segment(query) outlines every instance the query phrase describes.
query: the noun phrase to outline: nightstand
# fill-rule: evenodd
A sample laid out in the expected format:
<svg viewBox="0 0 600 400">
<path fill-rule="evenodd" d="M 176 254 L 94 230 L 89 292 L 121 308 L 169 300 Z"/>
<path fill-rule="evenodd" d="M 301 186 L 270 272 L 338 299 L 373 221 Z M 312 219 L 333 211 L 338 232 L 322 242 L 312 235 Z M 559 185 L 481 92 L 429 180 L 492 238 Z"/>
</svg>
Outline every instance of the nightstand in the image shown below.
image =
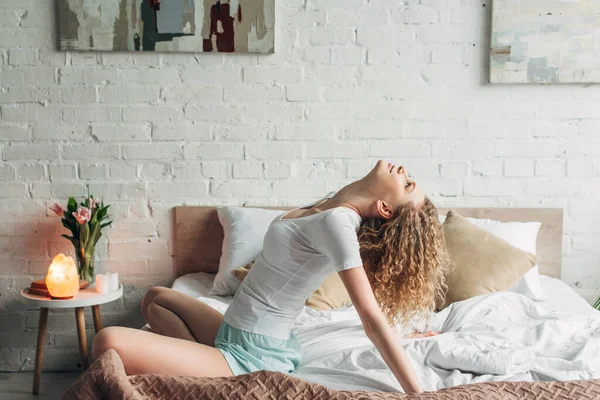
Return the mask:
<svg viewBox="0 0 600 400">
<path fill-rule="evenodd" d="M 122 297 L 123 291 L 122 285 L 119 285 L 119 290 L 106 293 L 96 293 L 94 288 L 81 289 L 75 297 L 68 299 L 53 299 L 49 297 L 29 293 L 28 288 L 21 291 L 21 294 L 27 303 L 40 308 L 36 353 L 35 369 L 33 385 L 33 394 L 39 394 L 39 385 L 44 353 L 48 310 L 51 308 L 75 308 L 75 313 L 80 353 L 82 358 L 82 366 L 85 371 L 89 365 L 84 314 L 84 307 L 91 307 L 94 321 L 95 333 L 102 329 L 102 325 L 99 305 L 114 301 Z"/>
</svg>

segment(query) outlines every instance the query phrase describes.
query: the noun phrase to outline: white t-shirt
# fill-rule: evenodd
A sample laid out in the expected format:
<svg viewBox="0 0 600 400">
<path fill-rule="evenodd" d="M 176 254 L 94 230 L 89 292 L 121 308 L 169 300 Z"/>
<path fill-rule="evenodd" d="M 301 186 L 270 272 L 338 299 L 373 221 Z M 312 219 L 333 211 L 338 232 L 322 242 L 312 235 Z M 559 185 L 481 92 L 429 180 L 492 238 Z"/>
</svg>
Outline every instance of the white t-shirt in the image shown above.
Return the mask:
<svg viewBox="0 0 600 400">
<path fill-rule="evenodd" d="M 283 339 L 289 339 L 294 321 L 303 309 L 306 300 L 332 272 L 362 266 L 357 235 L 361 220 L 360 216 L 352 209 L 340 206 L 302 217 L 290 219 L 282 219 L 287 213 L 276 218 L 270 225 L 264 239 L 262 251 L 236 293 L 232 302 L 224 315 L 224 321 L 233 327 L 250 332 Z M 300 208 L 309 207 L 322 201 L 322 199 Z M 332 197 L 335 192 L 330 192 L 324 199 Z"/>
</svg>

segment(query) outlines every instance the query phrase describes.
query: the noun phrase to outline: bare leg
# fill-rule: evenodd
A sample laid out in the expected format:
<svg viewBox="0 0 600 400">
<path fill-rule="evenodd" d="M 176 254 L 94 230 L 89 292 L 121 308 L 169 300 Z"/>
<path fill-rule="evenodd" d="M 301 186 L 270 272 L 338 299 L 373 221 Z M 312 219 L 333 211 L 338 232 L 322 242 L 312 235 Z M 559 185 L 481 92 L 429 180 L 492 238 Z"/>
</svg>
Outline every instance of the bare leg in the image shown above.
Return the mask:
<svg viewBox="0 0 600 400">
<path fill-rule="evenodd" d="M 146 294 L 142 302 L 142 314 L 151 327 L 153 332 L 169 337 L 183 339 L 214 347 L 215 338 L 223 319 L 223 315 L 209 306 L 187 295 L 165 287 L 153 287 Z"/>
<path fill-rule="evenodd" d="M 106 327 L 96 334 L 92 347 L 92 354 L 94 359 L 98 357 L 105 351 L 111 348 L 117 351 L 123 362 L 127 375 L 140 374 L 157 374 L 181 376 L 208 377 L 227 377 L 233 374 L 221 352 L 215 348 L 186 340 L 178 339 L 160 335 L 136 329 L 121 327 Z"/>
</svg>

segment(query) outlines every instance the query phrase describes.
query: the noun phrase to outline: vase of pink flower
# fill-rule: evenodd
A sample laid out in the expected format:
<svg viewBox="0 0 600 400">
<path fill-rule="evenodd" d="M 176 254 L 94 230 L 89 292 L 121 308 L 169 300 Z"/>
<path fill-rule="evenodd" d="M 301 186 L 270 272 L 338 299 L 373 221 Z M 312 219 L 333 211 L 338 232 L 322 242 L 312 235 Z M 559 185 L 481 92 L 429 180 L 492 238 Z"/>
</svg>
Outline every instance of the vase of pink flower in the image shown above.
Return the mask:
<svg viewBox="0 0 600 400">
<path fill-rule="evenodd" d="M 71 235 L 63 234 L 61 235 L 73 244 L 75 251 L 79 275 L 80 279 L 91 283 L 94 276 L 94 252 L 96 244 L 102 235 L 101 230 L 109 225 L 113 222 L 106 220 L 111 217 L 107 214 L 109 206 L 100 202 L 91 195 L 78 205 L 74 197 L 69 197 L 66 209 L 56 202 L 51 208 L 57 215 L 62 217 L 61 220 L 64 227 L 71 231 Z"/>
</svg>

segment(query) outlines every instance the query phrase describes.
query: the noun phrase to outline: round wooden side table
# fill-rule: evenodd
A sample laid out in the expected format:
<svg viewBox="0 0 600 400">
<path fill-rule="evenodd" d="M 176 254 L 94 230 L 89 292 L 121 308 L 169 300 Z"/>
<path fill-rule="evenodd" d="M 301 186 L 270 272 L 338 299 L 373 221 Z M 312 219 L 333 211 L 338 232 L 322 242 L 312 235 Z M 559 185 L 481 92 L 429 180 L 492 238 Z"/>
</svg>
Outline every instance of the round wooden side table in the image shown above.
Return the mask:
<svg viewBox="0 0 600 400">
<path fill-rule="evenodd" d="M 33 386 L 33 394 L 39 394 L 39 386 L 44 353 L 48 310 L 51 308 L 75 308 L 76 322 L 80 352 L 82 359 L 82 369 L 87 369 L 89 365 L 84 314 L 84 307 L 91 306 L 96 334 L 102 328 L 102 324 L 99 305 L 114 301 L 123 296 L 123 288 L 120 283 L 118 291 L 103 293 L 97 293 L 94 288 L 88 288 L 80 290 L 78 294 L 70 299 L 61 300 L 35 294 L 30 294 L 28 288 L 21 291 L 21 294 L 27 303 L 34 306 L 40 307 L 36 354 L 35 368 Z"/>
</svg>

